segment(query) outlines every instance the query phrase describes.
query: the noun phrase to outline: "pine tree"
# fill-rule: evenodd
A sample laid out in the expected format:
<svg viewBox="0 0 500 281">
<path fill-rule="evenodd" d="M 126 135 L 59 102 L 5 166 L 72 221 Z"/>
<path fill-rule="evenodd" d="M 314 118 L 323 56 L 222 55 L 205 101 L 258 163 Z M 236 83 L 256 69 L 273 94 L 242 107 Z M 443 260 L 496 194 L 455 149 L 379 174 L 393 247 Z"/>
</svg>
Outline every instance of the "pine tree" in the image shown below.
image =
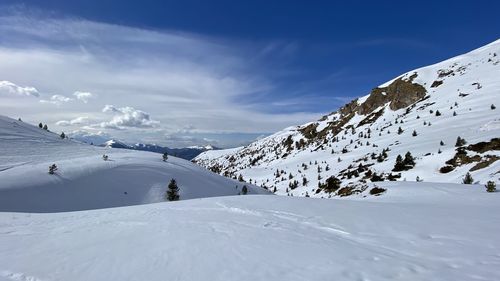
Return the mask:
<svg viewBox="0 0 500 281">
<path fill-rule="evenodd" d="M 164 152 L 162 157 L 163 159 L 163 161 L 167 161 L 168 157 L 168 153 L 166 152 Z"/>
<path fill-rule="evenodd" d="M 64 139 L 66 137 L 64 132 L 63 131 L 60 135 L 61 139 Z"/>
<path fill-rule="evenodd" d="M 400 126 L 398 129 L 398 133 L 399 135 L 403 133 L 404 132 L 402 128 Z"/>
<path fill-rule="evenodd" d="M 439 110 L 436 110 L 435 116 L 436 115 L 437 116 L 441 116 L 441 112 L 440 114 Z"/>
<path fill-rule="evenodd" d="M 405 157 L 403 161 L 403 162 L 405 166 L 409 166 L 414 167 L 416 163 L 414 162 L 414 158 L 409 151 L 405 154 Z"/>
<path fill-rule="evenodd" d="M 176 183 L 175 179 L 171 179 L 170 183 L 169 183 L 167 192 L 166 193 L 166 199 L 169 201 L 178 201 L 180 197 L 179 194 L 179 190 L 180 190 Z"/>
<path fill-rule="evenodd" d="M 305 177 L 303 177 L 302 181 L 302 185 L 305 186 L 307 186 L 308 182 L 307 178 Z"/>
<path fill-rule="evenodd" d="M 441 139 L 440 144 L 442 146 L 444 146 L 445 145 L 443 141 Z"/>
<path fill-rule="evenodd" d="M 463 180 L 463 184 L 471 184 L 473 183 L 473 179 L 470 173 L 468 171 Z"/>
<path fill-rule="evenodd" d="M 246 185 L 245 184 L 242 188 L 242 195 L 246 195 L 248 193 L 248 189 Z"/>
<path fill-rule="evenodd" d="M 456 145 L 454 146 L 459 147 L 464 145 L 468 142 L 464 141 L 466 140 L 464 139 L 459 136 L 458 136 L 456 141 Z"/>
<path fill-rule="evenodd" d="M 496 183 L 493 181 L 488 181 L 486 185 L 485 185 L 487 192 L 496 192 Z"/>
<path fill-rule="evenodd" d="M 41 130 L 43 128 L 43 124 L 42 123 L 38 123 L 40 124 L 38 125 Z"/>
<path fill-rule="evenodd" d="M 403 171 L 405 169 L 405 165 L 403 161 L 403 159 L 401 155 L 398 155 L 396 159 L 396 161 L 394 167 L 392 171 Z"/>
<path fill-rule="evenodd" d="M 53 164 L 49 166 L 49 174 L 54 174 L 57 169 L 58 169 L 56 165 L 57 164 Z"/>
<path fill-rule="evenodd" d="M 415 129 L 412 134 L 413 137 L 417 136 L 417 133 Z"/>
<path fill-rule="evenodd" d="M 497 107 L 493 104 L 492 103 L 490 107 L 492 109 L 490 110 L 495 110 L 496 108 Z"/>
<path fill-rule="evenodd" d="M 238 181 L 243 182 L 244 182 L 244 180 L 242 175 L 241 173 L 238 177 Z"/>
<path fill-rule="evenodd" d="M 44 130 L 48 130 L 48 126 L 45 124 L 43 127 Z"/>
</svg>

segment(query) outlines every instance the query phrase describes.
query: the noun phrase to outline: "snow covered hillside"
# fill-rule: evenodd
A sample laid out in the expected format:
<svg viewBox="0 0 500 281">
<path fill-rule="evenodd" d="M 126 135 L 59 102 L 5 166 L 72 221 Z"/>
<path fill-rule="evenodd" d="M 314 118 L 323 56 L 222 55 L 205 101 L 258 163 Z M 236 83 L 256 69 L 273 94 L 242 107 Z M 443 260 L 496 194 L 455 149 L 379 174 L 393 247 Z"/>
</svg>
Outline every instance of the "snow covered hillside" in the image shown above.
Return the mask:
<svg viewBox="0 0 500 281">
<path fill-rule="evenodd" d="M 236 149 L 204 152 L 194 159 L 196 163 L 222 175 L 233 178 L 243 177 L 245 181 L 265 187 L 281 195 L 328 197 L 337 195 L 344 196 L 361 192 L 367 188 L 366 183 L 387 180 L 460 183 L 469 171 L 474 181 L 483 184 L 491 180 L 499 182 L 500 136 L 500 98 L 500 39 L 490 44 L 466 54 L 429 66 L 410 71 L 374 89 L 367 95 L 351 102 L 337 111 L 325 116 L 318 121 L 286 129 L 244 147 Z"/>
<path fill-rule="evenodd" d="M 159 280 L 324 280 L 500 280 L 500 240 L 494 237 L 500 232 L 499 193 L 486 193 L 466 185 L 453 184 L 401 183 L 384 182 L 379 185 L 389 190 L 386 196 L 370 197 L 366 200 L 331 200 L 274 196 L 232 196 L 86 211 L 45 214 L 0 213 L 0 280 L 146 280 L 150 281 Z"/>
<path fill-rule="evenodd" d="M 181 200 L 196 198 L 239 194 L 244 184 L 214 174 L 185 160 L 173 156 L 163 163 L 161 155 L 155 153 L 109 148 L 102 148 L 63 139 L 58 135 L 23 122 L 0 116 L 0 211 L 50 212 L 91 209 L 159 202 L 163 201 L 165 192 L 170 179 L 174 178 L 179 186 Z M 267 193 L 267 191 L 245 183 L 249 193 Z M 58 168 L 54 175 L 48 174 L 48 166 L 55 163 Z M 103 153 L 109 156 L 108 161 L 102 160 Z"/>
</svg>

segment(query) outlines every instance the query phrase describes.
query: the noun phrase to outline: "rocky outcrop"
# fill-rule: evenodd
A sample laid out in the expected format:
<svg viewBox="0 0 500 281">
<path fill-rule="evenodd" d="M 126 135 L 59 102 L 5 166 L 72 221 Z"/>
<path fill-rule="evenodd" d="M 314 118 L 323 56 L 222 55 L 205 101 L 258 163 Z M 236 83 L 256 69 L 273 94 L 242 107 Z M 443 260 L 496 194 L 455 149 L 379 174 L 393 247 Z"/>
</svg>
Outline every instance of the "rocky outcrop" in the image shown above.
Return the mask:
<svg viewBox="0 0 500 281">
<path fill-rule="evenodd" d="M 390 102 L 389 108 L 392 110 L 396 110 L 404 108 L 424 98 L 426 94 L 426 89 L 421 85 L 413 82 L 414 78 L 416 78 L 416 73 L 407 79 L 403 78 L 398 78 L 386 87 L 376 88 L 372 90 L 368 98 L 364 103 L 360 105 L 357 111 L 360 114 L 364 115 L 369 114 L 379 107 L 384 105 Z"/>
</svg>

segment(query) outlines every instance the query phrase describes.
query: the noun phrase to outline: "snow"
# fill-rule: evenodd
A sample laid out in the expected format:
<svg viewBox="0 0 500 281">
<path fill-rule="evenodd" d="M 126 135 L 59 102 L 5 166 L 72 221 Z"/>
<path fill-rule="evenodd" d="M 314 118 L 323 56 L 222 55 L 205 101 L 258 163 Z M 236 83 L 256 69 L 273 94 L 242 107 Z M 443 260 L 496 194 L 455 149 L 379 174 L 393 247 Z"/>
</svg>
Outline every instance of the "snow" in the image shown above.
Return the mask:
<svg viewBox="0 0 500 281">
<path fill-rule="evenodd" d="M 328 197 L 331 195 L 323 192 L 316 193 L 317 185 L 330 176 L 338 176 L 341 171 L 348 169 L 350 165 L 373 164 L 370 168 L 374 173 L 391 173 L 397 155 L 404 155 L 409 151 L 415 157 L 416 165 L 413 169 L 401 172 L 401 180 L 416 181 L 417 176 L 424 181 L 451 183 L 461 183 L 464 175 L 470 171 L 476 182 L 483 184 L 490 180 L 500 183 L 500 161 L 496 161 L 487 167 L 474 171 L 470 170 L 476 163 L 461 166 L 449 173 L 444 174 L 439 171 L 456 153 L 455 143 L 458 136 L 462 137 L 470 144 L 489 141 L 500 136 L 500 109 L 491 110 L 490 105 L 494 104 L 499 108 L 500 92 L 500 39 L 486 46 L 457 57 L 429 66 L 410 71 L 380 86 L 386 86 L 399 77 L 405 78 L 414 77 L 413 83 L 420 83 L 426 90 L 429 98 L 417 103 L 407 115 L 405 108 L 393 112 L 386 103 L 384 112 L 373 124 L 357 125 L 367 116 L 357 114 L 342 128 L 355 127 L 355 133 L 351 133 L 351 129 L 346 129 L 338 134 L 339 141 L 334 141 L 333 135 L 327 135 L 323 141 L 311 142 L 295 129 L 288 128 L 242 148 L 238 149 L 220 151 L 216 154 L 203 153 L 194 159 L 199 165 L 206 167 L 217 164 L 223 167 L 220 173 L 231 172 L 238 174 L 258 185 L 264 185 L 271 189 L 277 188 L 276 194 L 283 195 Z M 307 145 L 300 149 L 293 148 L 289 152 L 282 144 L 290 135 L 294 142 L 304 140 Z M 369 158 L 371 153 L 380 154 L 384 148 L 389 148 L 387 159 L 381 163 Z M 333 113 L 323 121 L 311 122 L 297 127 L 302 128 L 310 124 L 318 123 L 317 132 L 326 127 L 330 119 L 339 113 Z M 301 182 L 303 177 L 308 178 L 309 184 L 290 191 L 289 182 L 295 180 Z M 343 180 L 343 186 L 360 183 L 361 177 Z M 500 156 L 500 150 L 491 150 L 479 156 Z M 287 173 L 281 179 L 273 176 L 276 169 Z M 453 70 L 453 74 L 442 77 L 438 76 L 442 70 Z M 370 138 L 359 137 L 360 132 L 367 133 L 368 129 L 372 130 Z M 430 87 L 435 80 L 442 80 L 443 84 L 436 87 Z M 357 99 L 358 104 L 366 102 L 368 95 Z M 249 165 L 249 161 L 261 157 L 254 165 Z M 405 130 L 401 135 L 397 134 L 398 126 Z M 302 163 L 309 165 L 307 171 L 302 168 Z M 342 153 L 342 148 L 348 148 L 348 153 Z M 230 163 L 226 160 L 232 157 L 234 161 Z M 369 160 L 360 162 L 367 155 Z M 434 115 L 439 109 L 441 116 Z M 412 136 L 414 129 L 418 135 Z M 324 170 L 328 164 L 330 171 Z M 479 155 L 469 152 L 470 156 Z M 440 146 L 442 140 L 446 145 Z M 289 179 L 290 174 L 295 178 Z M 322 170 L 319 174 L 318 167 Z"/>
<path fill-rule="evenodd" d="M 12 213 L 0 213 L 0 280 L 244 280 L 492 280 L 500 280 L 500 241 L 494 237 L 500 230 L 499 193 L 489 194 L 484 192 L 482 186 L 468 186 L 452 184 L 403 183 L 384 183 L 380 186 L 395 185 L 386 196 L 371 197 L 367 200 L 335 200 L 274 196 L 240 196 L 220 197 L 87 211 L 44 214 Z"/>
<path fill-rule="evenodd" d="M 164 201 L 163 197 L 170 179 L 175 178 L 180 188 L 181 199 L 188 199 L 205 197 L 235 195 L 240 192 L 243 184 L 247 185 L 250 193 L 268 193 L 263 189 L 221 177 L 185 160 L 170 156 L 166 162 L 162 161 L 162 156 L 156 153 L 109 148 L 103 148 L 61 139 L 58 135 L 19 121 L 0 116 L 0 207 L 0 211 L 44 212 L 69 211 L 150 203 Z M 48 166 L 54 163 L 58 165 L 58 169 L 55 175 L 48 174 Z M 110 156 L 108 162 L 102 159 L 103 154 Z"/>
<path fill-rule="evenodd" d="M 402 173 L 402 181 L 367 183 L 367 189 L 353 196 L 331 199 L 273 196 L 258 187 L 221 177 L 190 162 L 170 156 L 165 162 L 155 153 L 92 146 L 62 138 L 58 135 L 23 122 L 0 116 L 0 281 L 83 280 L 271 280 L 481 280 L 500 281 L 500 240 L 495 237 L 500 231 L 500 192 L 486 193 L 483 184 L 457 184 L 472 165 L 464 165 L 443 176 L 436 170 L 455 153 L 454 142 L 458 134 L 472 144 L 499 136 L 499 112 L 488 108 L 497 99 L 500 87 L 498 63 L 486 62 L 486 55 L 498 50 L 500 40 L 491 44 L 467 55 L 417 71 L 425 82 L 433 105 L 422 110 L 414 109 L 402 119 L 405 133 L 396 135 L 397 126 L 389 128 L 394 132 L 380 137 L 374 131 L 399 117 L 405 110 L 391 111 L 386 108 L 383 115 L 373 124 L 370 142 L 378 144 L 377 150 L 367 144 L 356 149 L 349 142 L 370 125 L 356 127 L 357 132 L 323 150 L 312 145 L 292 151 L 285 158 L 273 149 L 290 136 L 294 142 L 301 139 L 300 127 L 291 127 L 243 148 L 209 151 L 196 158 L 237 167 L 246 179 L 255 179 L 258 184 L 265 183 L 276 169 L 284 169 L 298 178 L 307 176 L 311 184 L 294 189 L 290 195 L 326 196 L 312 192 L 317 183 L 317 166 L 330 165 L 332 175 L 366 155 L 390 146 L 389 160 L 372 166 L 376 172 L 391 170 L 396 155 L 410 151 L 418 159 L 415 168 Z M 468 65 L 464 73 L 445 78 L 442 85 L 434 89 L 429 86 L 440 68 Z M 497 180 L 499 167 L 498 162 L 472 173 L 476 181 Z M 164 202 L 163 195 L 171 177 L 179 183 L 181 202 Z M 248 165 L 254 151 L 265 153 L 256 166 Z M 285 194 L 286 181 L 275 181 L 279 194 Z M 55 162 L 59 168 L 55 175 L 47 174 L 48 166 Z M 385 190 L 380 196 L 369 195 L 374 185 Z M 346 126 L 357 124 L 364 116 L 356 115 Z M 239 196 L 243 184 L 248 186 L 250 195 Z M 300 164 L 318 161 L 299 173 Z M 429 109 L 439 109 L 443 115 L 438 117 L 429 113 Z M 341 147 L 349 147 L 350 153 L 338 154 Z M 469 93 L 466 97 L 456 98 L 459 91 Z M 318 124 L 323 127 L 335 114 Z M 422 126 L 423 120 L 432 122 L 432 126 Z M 450 105 L 459 115 L 451 116 Z M 418 137 L 410 136 L 413 129 L 418 131 Z M 109 161 L 103 161 L 102 154 L 109 155 Z M 414 182 L 419 175 L 425 182 Z M 487 154 L 500 156 L 497 150 Z M 324 178 L 329 174 L 324 170 L 321 174 Z"/>
</svg>

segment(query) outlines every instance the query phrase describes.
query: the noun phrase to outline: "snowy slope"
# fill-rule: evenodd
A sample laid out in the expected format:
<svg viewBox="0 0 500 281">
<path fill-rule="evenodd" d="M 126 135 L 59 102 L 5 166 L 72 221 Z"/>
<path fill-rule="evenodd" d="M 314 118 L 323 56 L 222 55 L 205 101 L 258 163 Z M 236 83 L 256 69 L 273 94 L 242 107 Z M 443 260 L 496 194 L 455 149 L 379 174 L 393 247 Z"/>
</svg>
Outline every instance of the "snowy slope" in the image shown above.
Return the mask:
<svg viewBox="0 0 500 281">
<path fill-rule="evenodd" d="M 460 183 L 467 172 L 471 173 L 475 181 L 483 184 L 490 180 L 499 182 L 500 160 L 500 112 L 496 107 L 500 106 L 500 39 L 490 44 L 466 54 L 436 64 L 411 71 L 393 79 L 376 88 L 369 94 L 353 101 L 337 111 L 325 116 L 318 121 L 288 128 L 241 148 L 203 153 L 194 159 L 196 163 L 222 175 L 235 178 L 241 175 L 246 181 L 269 188 L 277 194 L 288 195 L 327 197 L 338 195 L 339 190 L 328 192 L 318 186 L 325 184 L 326 178 L 335 177 L 342 181 L 343 194 L 355 193 L 365 189 L 364 182 L 372 182 L 371 175 L 376 174 L 386 180 L 396 177 L 400 181 L 416 181 L 441 182 Z M 406 171 L 392 171 L 398 154 L 404 157 L 408 151 L 415 158 L 416 166 Z M 459 151 L 455 144 L 458 136 L 468 141 Z M 377 157 L 385 151 L 387 156 L 377 162 Z M 488 146 L 486 150 L 476 151 L 479 146 Z M 442 167 L 452 169 L 447 172 Z M 296 180 L 298 187 L 292 186 Z M 402 134 L 397 133 L 401 126 Z"/>
<path fill-rule="evenodd" d="M 482 187 L 451 184 L 407 183 L 392 186 L 386 196 L 372 197 L 368 200 L 329 200 L 275 196 L 233 196 L 87 211 L 45 214 L 0 213 L 0 280 L 75 280 L 186 280 L 372 280 L 500 280 L 500 240 L 495 237 L 500 230 L 499 193 L 484 193 Z M 387 182 L 380 186 L 395 185 Z"/>
<path fill-rule="evenodd" d="M 47 212 L 89 209 L 140 204 L 164 201 L 163 197 L 170 179 L 175 178 L 180 188 L 181 199 L 187 199 L 216 196 L 235 195 L 241 191 L 242 183 L 215 175 L 188 161 L 170 156 L 167 162 L 163 162 L 161 155 L 155 153 L 109 148 L 101 148 L 64 139 L 55 134 L 23 122 L 0 116 L 0 211 Z M 59 168 L 55 175 L 48 174 L 48 166 L 55 163 Z M 267 193 L 263 189 L 249 186 L 249 193 Z M 101 158 L 106 153 L 110 158 L 107 162 Z"/>
</svg>

